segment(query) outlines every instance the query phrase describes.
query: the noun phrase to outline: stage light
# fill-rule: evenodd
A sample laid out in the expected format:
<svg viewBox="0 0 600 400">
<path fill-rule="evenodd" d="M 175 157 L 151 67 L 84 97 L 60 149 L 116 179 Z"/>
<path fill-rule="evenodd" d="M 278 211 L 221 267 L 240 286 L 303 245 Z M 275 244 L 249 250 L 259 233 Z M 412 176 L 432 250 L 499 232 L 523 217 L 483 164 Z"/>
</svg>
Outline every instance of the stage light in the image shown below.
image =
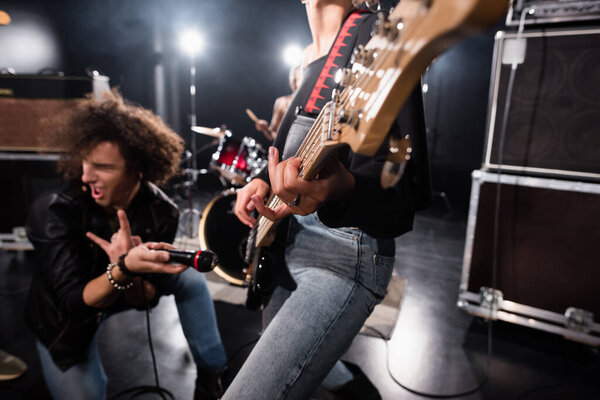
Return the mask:
<svg viewBox="0 0 600 400">
<path fill-rule="evenodd" d="M 301 47 L 297 45 L 288 45 L 283 52 L 283 60 L 288 66 L 293 67 L 302 63 L 303 55 L 303 51 Z"/>
<path fill-rule="evenodd" d="M 204 46 L 204 38 L 200 33 L 195 30 L 190 29 L 180 34 L 179 41 L 180 49 L 191 57 L 193 57 L 199 53 Z"/>
<path fill-rule="evenodd" d="M 0 25 L 6 25 L 10 24 L 11 20 L 11 19 L 10 15 L 6 12 L 2 10 L 0 10 Z"/>
<path fill-rule="evenodd" d="M 60 56 L 59 41 L 53 28 L 49 23 L 38 15 L 21 12 L 19 19 L 13 19 L 9 26 L 4 26 L 0 25 L 0 34 L 2 37 L 2 44 L 0 47 L 0 68 L 11 68 L 20 73 L 34 73 L 44 66 L 54 66 L 60 64 Z"/>
</svg>

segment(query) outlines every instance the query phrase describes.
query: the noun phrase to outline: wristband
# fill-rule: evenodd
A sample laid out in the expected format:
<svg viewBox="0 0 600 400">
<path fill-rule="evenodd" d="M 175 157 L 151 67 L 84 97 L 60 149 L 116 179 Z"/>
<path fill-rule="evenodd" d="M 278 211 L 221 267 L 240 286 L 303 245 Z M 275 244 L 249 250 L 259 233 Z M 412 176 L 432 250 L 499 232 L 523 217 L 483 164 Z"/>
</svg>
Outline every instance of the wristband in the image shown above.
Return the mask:
<svg viewBox="0 0 600 400">
<path fill-rule="evenodd" d="M 135 277 L 140 275 L 138 274 L 133 272 L 126 267 L 125 262 L 125 258 L 127 254 L 127 253 L 120 255 L 117 264 L 123 274 L 124 275 L 129 278 L 133 278 Z"/>
</svg>

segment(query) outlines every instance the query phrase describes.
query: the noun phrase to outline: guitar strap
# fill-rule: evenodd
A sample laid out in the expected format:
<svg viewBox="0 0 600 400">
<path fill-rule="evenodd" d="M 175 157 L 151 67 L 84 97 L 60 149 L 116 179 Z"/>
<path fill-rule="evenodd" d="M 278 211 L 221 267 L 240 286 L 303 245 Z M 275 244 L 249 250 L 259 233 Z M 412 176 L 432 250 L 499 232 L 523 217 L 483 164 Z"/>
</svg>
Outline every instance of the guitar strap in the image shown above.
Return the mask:
<svg viewBox="0 0 600 400">
<path fill-rule="evenodd" d="M 337 69 L 345 67 L 349 62 L 358 37 L 359 28 L 361 23 L 366 20 L 368 16 L 374 15 L 363 10 L 356 10 L 350 13 L 342 25 L 334 42 L 330 50 L 323 68 L 303 109 L 306 113 L 313 114 L 318 114 L 326 103 L 330 100 L 333 89 L 336 85 L 335 80 L 335 73 Z"/>
<path fill-rule="evenodd" d="M 339 31 L 316 81 L 312 88 L 306 101 L 302 100 L 297 103 L 301 105 L 287 133 L 281 159 L 286 159 L 294 155 L 313 124 L 316 116 L 330 99 L 333 90 L 336 85 L 334 78 L 336 70 L 347 66 L 350 62 L 359 34 L 362 23 L 377 16 L 364 10 L 355 10 L 347 16 Z M 289 218 L 285 218 L 277 229 L 277 237 L 273 245 L 268 249 L 276 260 L 275 265 L 285 265 L 284 255 L 286 246 L 293 241 L 293 236 L 288 238 L 288 229 Z M 273 282 L 291 291 L 295 290 L 296 285 L 287 268 L 273 268 L 274 277 Z"/>
<path fill-rule="evenodd" d="M 315 117 L 330 99 L 333 89 L 337 85 L 334 79 L 335 74 L 338 69 L 343 68 L 349 64 L 359 35 L 361 24 L 376 15 L 362 10 L 355 10 L 347 16 L 339 30 L 336 38 L 327 56 L 323 66 L 306 100 L 300 101 L 302 105 L 288 131 L 281 159 L 286 159 L 294 155 L 312 126 Z"/>
</svg>

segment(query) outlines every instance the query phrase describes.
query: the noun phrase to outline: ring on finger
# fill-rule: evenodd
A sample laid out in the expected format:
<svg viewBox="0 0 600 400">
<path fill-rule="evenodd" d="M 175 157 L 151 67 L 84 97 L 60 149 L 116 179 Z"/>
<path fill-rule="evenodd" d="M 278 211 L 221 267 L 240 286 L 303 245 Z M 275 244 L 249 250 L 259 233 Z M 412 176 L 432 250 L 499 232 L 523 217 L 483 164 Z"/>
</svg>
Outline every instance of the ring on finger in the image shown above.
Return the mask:
<svg viewBox="0 0 600 400">
<path fill-rule="evenodd" d="M 295 199 L 291 202 L 286 202 L 286 204 L 290 207 L 297 207 L 299 204 L 301 200 L 301 196 L 302 195 L 298 194 Z"/>
</svg>

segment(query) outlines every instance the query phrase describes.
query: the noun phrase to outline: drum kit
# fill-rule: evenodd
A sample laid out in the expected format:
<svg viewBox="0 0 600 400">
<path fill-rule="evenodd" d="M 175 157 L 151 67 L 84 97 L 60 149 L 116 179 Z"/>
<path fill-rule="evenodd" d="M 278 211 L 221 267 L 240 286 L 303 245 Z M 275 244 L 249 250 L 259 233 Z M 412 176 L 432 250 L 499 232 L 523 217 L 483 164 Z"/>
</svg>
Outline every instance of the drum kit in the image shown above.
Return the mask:
<svg viewBox="0 0 600 400">
<path fill-rule="evenodd" d="M 231 132 L 223 128 L 210 128 L 195 126 L 191 129 L 197 133 L 218 139 L 217 149 L 213 153 L 207 170 L 184 170 L 184 174 L 189 177 L 188 187 L 195 185 L 199 174 L 215 173 L 225 189 L 208 203 L 201 213 L 194 209 L 192 204 L 189 209 L 184 210 L 182 214 L 194 214 L 199 217 L 198 232 L 198 241 L 202 250 L 208 249 L 216 253 L 219 259 L 219 263 L 214 272 L 229 283 L 240 286 L 246 286 L 246 275 L 248 264 L 246 260 L 246 244 L 251 229 L 240 222 L 234 213 L 236 198 L 236 189 L 242 187 L 258 175 L 267 165 L 267 154 L 262 145 L 250 137 L 244 137 L 240 140 L 234 138 Z"/>
</svg>

